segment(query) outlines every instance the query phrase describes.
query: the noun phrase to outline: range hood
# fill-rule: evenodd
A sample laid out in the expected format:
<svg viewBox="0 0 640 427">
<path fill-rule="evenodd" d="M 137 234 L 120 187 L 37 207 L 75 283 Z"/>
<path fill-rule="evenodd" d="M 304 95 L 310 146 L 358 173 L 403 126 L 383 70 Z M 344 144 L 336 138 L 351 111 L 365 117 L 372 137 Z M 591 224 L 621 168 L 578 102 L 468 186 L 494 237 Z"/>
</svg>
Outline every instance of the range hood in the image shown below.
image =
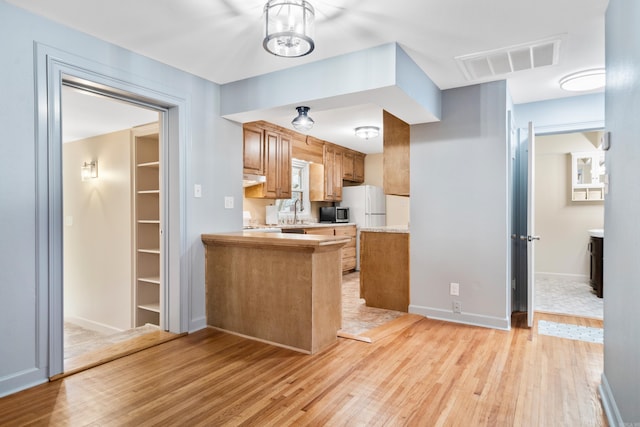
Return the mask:
<svg viewBox="0 0 640 427">
<path fill-rule="evenodd" d="M 264 183 L 266 182 L 266 176 L 262 175 L 247 174 L 243 174 L 243 187 L 248 187 Z"/>
</svg>

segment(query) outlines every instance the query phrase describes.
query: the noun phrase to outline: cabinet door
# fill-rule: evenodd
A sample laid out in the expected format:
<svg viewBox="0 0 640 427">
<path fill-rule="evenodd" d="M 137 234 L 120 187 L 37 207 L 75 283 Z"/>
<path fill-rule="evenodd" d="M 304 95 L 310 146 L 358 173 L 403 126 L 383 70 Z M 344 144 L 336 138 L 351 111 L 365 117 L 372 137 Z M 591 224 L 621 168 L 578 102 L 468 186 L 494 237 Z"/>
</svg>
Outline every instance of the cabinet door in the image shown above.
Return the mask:
<svg viewBox="0 0 640 427">
<path fill-rule="evenodd" d="M 279 134 L 269 131 L 265 131 L 265 168 L 266 182 L 262 185 L 264 185 L 263 197 L 268 198 L 274 198 L 278 197 L 278 176 L 279 169 L 278 164 L 279 138 Z"/>
<path fill-rule="evenodd" d="M 352 181 L 354 178 L 354 153 L 350 151 L 344 151 L 343 154 L 342 175 L 342 179 Z"/>
<path fill-rule="evenodd" d="M 244 126 L 243 131 L 243 169 L 244 173 L 261 175 L 264 173 L 263 130 L 255 127 Z"/>
<path fill-rule="evenodd" d="M 410 192 L 410 126 L 403 121 L 383 110 L 383 186 L 385 194 L 404 196 L 409 196 Z"/>
<path fill-rule="evenodd" d="M 325 200 L 330 201 L 334 200 L 334 187 L 335 171 L 334 167 L 335 163 L 335 149 L 331 146 L 325 144 L 324 168 L 325 178 Z"/>
<path fill-rule="evenodd" d="M 336 149 L 334 156 L 334 170 L 333 193 L 333 201 L 342 201 L 342 187 L 343 165 L 343 154 L 342 150 Z"/>
<path fill-rule="evenodd" d="M 283 199 L 292 198 L 291 185 L 291 139 L 287 136 L 281 135 L 278 143 L 277 174 L 277 197 Z"/>
<path fill-rule="evenodd" d="M 361 154 L 355 154 L 353 162 L 353 182 L 364 183 L 364 170 L 365 156 Z"/>
</svg>

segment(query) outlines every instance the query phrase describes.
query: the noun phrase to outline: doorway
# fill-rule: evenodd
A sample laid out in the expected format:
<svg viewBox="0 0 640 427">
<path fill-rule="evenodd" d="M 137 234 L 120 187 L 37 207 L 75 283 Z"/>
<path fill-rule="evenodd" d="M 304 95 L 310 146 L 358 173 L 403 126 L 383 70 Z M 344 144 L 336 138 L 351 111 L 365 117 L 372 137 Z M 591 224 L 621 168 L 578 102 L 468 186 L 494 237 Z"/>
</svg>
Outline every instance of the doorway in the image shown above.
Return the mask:
<svg viewBox="0 0 640 427">
<path fill-rule="evenodd" d="M 160 304 L 155 304 L 154 321 L 139 321 L 136 308 L 140 297 L 136 289 L 137 280 L 131 280 L 137 270 L 136 237 L 136 212 L 140 209 L 135 186 L 137 168 L 133 167 L 136 156 L 134 131 L 144 124 L 153 122 L 156 130 L 156 160 L 158 160 L 158 123 L 160 116 L 158 111 L 64 84 L 62 90 L 62 126 L 63 254 L 64 371 L 69 372 L 102 358 L 107 348 L 130 345 L 131 340 L 160 329 Z M 150 168 L 156 172 L 155 192 L 144 192 L 154 202 L 156 236 L 153 257 L 157 265 L 155 276 L 160 277 L 159 212 L 159 161 Z M 154 282 L 157 303 L 159 299 L 161 280 Z M 145 205 L 145 213 L 151 209 Z"/>
<path fill-rule="evenodd" d="M 574 191 L 572 184 L 572 153 L 603 152 L 600 148 L 601 131 L 578 132 L 536 136 L 536 181 L 535 190 L 536 208 L 535 219 L 537 232 L 543 237 L 536 245 L 536 296 L 535 301 L 536 311 L 540 311 L 584 317 L 602 318 L 603 308 L 603 299 L 597 297 L 590 283 L 590 237 L 589 230 L 603 229 L 604 221 L 604 202 L 601 198 L 604 190 L 602 183 L 593 187 L 597 191 L 594 197 L 587 198 L 583 189 L 584 183 Z"/>
</svg>

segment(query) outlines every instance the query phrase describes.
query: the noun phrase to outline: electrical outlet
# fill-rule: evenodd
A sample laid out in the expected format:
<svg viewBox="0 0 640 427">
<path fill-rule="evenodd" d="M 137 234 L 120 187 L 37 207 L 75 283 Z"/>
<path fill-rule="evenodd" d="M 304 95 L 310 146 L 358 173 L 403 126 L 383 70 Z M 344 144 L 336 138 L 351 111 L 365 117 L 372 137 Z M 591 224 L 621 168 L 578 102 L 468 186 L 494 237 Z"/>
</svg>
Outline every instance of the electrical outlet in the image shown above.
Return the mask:
<svg viewBox="0 0 640 427">
<path fill-rule="evenodd" d="M 194 197 L 197 198 L 201 198 L 202 196 L 202 188 L 200 184 L 195 184 L 194 187 Z"/>
<path fill-rule="evenodd" d="M 450 295 L 453 296 L 459 296 L 459 283 L 450 282 Z"/>
<path fill-rule="evenodd" d="M 453 301 L 452 306 L 453 304 L 453 312 L 456 313 L 461 313 L 461 302 L 459 301 Z"/>
</svg>

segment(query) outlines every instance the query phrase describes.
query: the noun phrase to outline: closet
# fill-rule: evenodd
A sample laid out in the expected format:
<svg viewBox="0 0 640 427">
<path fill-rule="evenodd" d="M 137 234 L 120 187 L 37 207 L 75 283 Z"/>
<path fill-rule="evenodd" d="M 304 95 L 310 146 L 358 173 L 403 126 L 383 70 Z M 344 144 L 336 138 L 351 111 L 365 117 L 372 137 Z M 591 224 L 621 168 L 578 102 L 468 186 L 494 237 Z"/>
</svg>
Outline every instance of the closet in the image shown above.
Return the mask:
<svg viewBox="0 0 640 427">
<path fill-rule="evenodd" d="M 161 325 L 162 282 L 161 223 L 161 195 L 160 185 L 161 169 L 159 127 L 157 123 L 137 127 L 132 130 L 133 162 L 133 183 L 134 204 L 133 208 L 134 224 L 133 263 L 134 279 L 134 318 L 135 326 L 142 326 L 146 324 Z"/>
</svg>

